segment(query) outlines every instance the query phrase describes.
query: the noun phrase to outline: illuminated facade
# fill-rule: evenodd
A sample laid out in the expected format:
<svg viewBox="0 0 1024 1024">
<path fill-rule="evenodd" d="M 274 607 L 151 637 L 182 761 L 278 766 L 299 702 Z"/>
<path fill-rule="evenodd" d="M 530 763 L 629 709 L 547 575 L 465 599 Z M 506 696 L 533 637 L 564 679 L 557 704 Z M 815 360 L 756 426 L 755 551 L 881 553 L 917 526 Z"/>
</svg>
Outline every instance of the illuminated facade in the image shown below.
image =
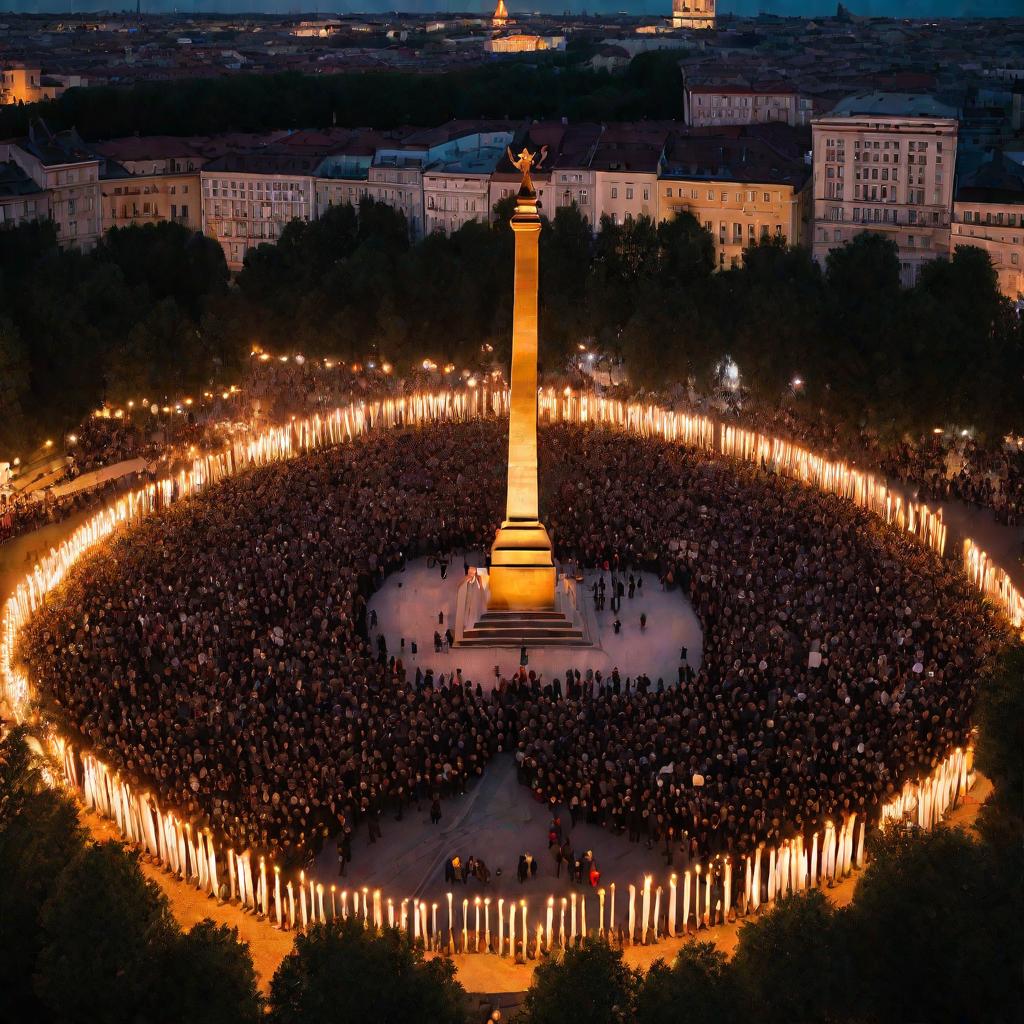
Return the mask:
<svg viewBox="0 0 1024 1024">
<path fill-rule="evenodd" d="M 706 30 L 715 28 L 716 0 L 673 0 L 672 17 L 672 26 L 676 29 Z"/>
</svg>

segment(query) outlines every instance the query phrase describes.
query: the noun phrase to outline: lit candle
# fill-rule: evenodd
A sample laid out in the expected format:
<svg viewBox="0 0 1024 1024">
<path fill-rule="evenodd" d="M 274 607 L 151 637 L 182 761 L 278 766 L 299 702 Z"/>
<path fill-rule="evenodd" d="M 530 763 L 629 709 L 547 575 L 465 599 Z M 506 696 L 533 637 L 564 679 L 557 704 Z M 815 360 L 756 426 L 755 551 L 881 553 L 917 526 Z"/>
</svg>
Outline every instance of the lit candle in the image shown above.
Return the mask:
<svg viewBox="0 0 1024 1024">
<path fill-rule="evenodd" d="M 306 889 L 304 872 L 300 872 L 300 895 L 301 901 L 300 905 L 301 913 L 301 923 L 304 931 L 308 928 L 308 917 Z"/>
<path fill-rule="evenodd" d="M 474 930 L 475 934 L 475 951 L 479 954 L 480 948 L 480 915 L 481 899 L 478 895 L 474 900 L 475 926 Z"/>
<path fill-rule="evenodd" d="M 695 931 L 699 931 L 702 919 L 701 910 L 701 867 L 698 863 L 695 868 L 694 891 L 694 896 L 695 912 L 694 916 L 695 922 Z"/>
<path fill-rule="evenodd" d="M 605 915 L 605 890 L 603 887 L 598 890 L 599 908 L 599 927 L 598 932 L 599 936 L 603 936 L 605 931 L 604 927 Z"/>
<path fill-rule="evenodd" d="M 499 956 L 504 955 L 504 914 L 503 909 L 504 899 L 499 897 L 497 911 L 499 935 L 498 938 L 498 949 L 497 951 Z"/>
<path fill-rule="evenodd" d="M 567 899 L 562 896 L 560 906 L 559 937 L 559 945 L 565 950 L 567 943 L 565 925 Z"/>
<path fill-rule="evenodd" d="M 420 928 L 425 949 L 430 949 L 428 930 L 427 905 L 426 901 L 420 901 Z"/>
<path fill-rule="evenodd" d="M 320 918 L 321 923 L 325 923 L 326 920 L 324 908 L 323 885 L 319 883 L 317 885 L 317 893 Z"/>
<path fill-rule="evenodd" d="M 431 920 L 432 924 L 432 947 L 435 949 L 439 949 L 440 945 L 437 926 L 437 909 L 438 905 L 435 901 L 431 906 L 432 914 Z"/>
<path fill-rule="evenodd" d="M 374 891 L 373 896 L 373 913 L 374 927 L 379 930 L 383 928 L 383 909 L 381 892 L 379 889 Z"/>
<path fill-rule="evenodd" d="M 296 911 L 293 885 L 290 879 L 287 884 L 288 903 L 289 911 L 289 929 L 294 930 L 296 926 Z"/>
<path fill-rule="evenodd" d="M 752 885 L 752 909 L 756 912 L 760 905 L 761 883 L 761 861 L 763 844 L 759 844 L 755 851 Z"/>
<path fill-rule="evenodd" d="M 863 869 L 864 863 L 864 850 L 866 826 L 866 817 L 860 820 L 859 834 L 858 837 L 856 859 L 856 866 Z"/>
<path fill-rule="evenodd" d="M 368 887 L 363 887 L 362 892 L 362 915 L 364 927 L 366 926 L 369 918 L 368 903 L 367 899 L 369 892 Z"/>
<path fill-rule="evenodd" d="M 413 939 L 414 945 L 419 938 L 419 900 L 414 898 L 413 903 Z"/>
<path fill-rule="evenodd" d="M 662 887 L 658 886 L 655 892 L 654 914 L 653 927 L 654 941 L 657 942 L 659 937 L 658 933 L 660 916 L 660 911 L 662 891 Z"/>
<path fill-rule="evenodd" d="M 514 957 L 515 953 L 516 908 L 514 900 L 509 900 L 509 955 Z"/>
<path fill-rule="evenodd" d="M 651 893 L 652 879 L 650 875 L 644 877 L 642 896 L 642 916 L 641 943 L 646 945 L 648 940 L 648 933 L 650 925 Z"/>
<path fill-rule="evenodd" d="M 634 945 L 635 927 L 635 886 L 629 883 L 628 888 L 629 899 L 628 900 L 628 936 L 630 945 Z"/>
<path fill-rule="evenodd" d="M 732 867 L 731 858 L 726 857 L 725 861 L 724 876 L 724 907 L 723 920 L 727 921 L 729 917 L 732 897 Z"/>
<path fill-rule="evenodd" d="M 462 922 L 463 926 L 462 931 L 462 952 L 465 953 L 469 951 L 468 942 L 468 909 L 469 903 L 468 898 L 464 898 L 462 905 Z"/>
<path fill-rule="evenodd" d="M 616 902 L 615 898 L 616 892 L 616 886 L 613 881 L 610 886 L 609 928 L 611 934 L 614 939 L 615 927 L 615 918 Z"/>
<path fill-rule="evenodd" d="M 669 885 L 668 916 L 667 925 L 667 929 L 669 937 L 675 937 L 675 924 L 677 905 L 677 877 L 675 873 L 670 876 Z"/>
<path fill-rule="evenodd" d="M 233 903 L 236 897 L 236 871 L 233 850 L 229 850 L 227 856 L 229 868 L 230 899 Z"/>
<path fill-rule="evenodd" d="M 811 887 L 815 887 L 818 882 L 818 832 L 814 831 L 812 838 L 811 857 L 811 862 L 809 883 Z"/>
<path fill-rule="evenodd" d="M 448 913 L 448 940 L 449 952 L 454 952 L 454 930 L 453 907 L 453 893 L 447 893 Z"/>
<path fill-rule="evenodd" d="M 712 870 L 710 866 L 705 874 L 705 893 L 704 920 L 705 926 L 710 926 L 711 892 Z"/>
<path fill-rule="evenodd" d="M 341 913 L 343 920 L 347 920 L 349 915 L 348 902 L 348 894 L 346 889 L 341 892 Z"/>
<path fill-rule="evenodd" d="M 521 900 L 522 933 L 523 937 L 523 950 L 524 958 L 526 957 L 529 934 L 527 922 L 527 905 L 525 900 Z"/>
<path fill-rule="evenodd" d="M 586 914 L 586 891 L 580 893 L 580 935 L 581 941 L 586 939 L 587 935 Z"/>
<path fill-rule="evenodd" d="M 280 868 L 276 865 L 274 866 L 275 882 L 275 898 L 276 922 L 279 929 L 283 927 L 283 914 L 281 890 Z"/>
<path fill-rule="evenodd" d="M 335 921 L 337 918 L 336 885 L 332 883 L 331 888 L 331 903 L 332 911 L 331 920 Z"/>
<path fill-rule="evenodd" d="M 408 898 L 401 900 L 400 909 L 400 931 L 404 937 L 408 937 Z"/>
<path fill-rule="evenodd" d="M 268 912 L 268 900 L 267 877 L 265 858 L 261 855 L 260 860 L 260 889 L 259 912 L 259 917 L 266 917 Z"/>
<path fill-rule="evenodd" d="M 574 891 L 570 897 L 571 902 L 570 923 L 570 944 L 575 945 L 577 936 L 577 895 Z"/>
<path fill-rule="evenodd" d="M 485 923 L 485 948 L 489 953 L 491 949 L 490 918 L 489 913 L 491 900 L 489 896 L 484 899 Z"/>
<path fill-rule="evenodd" d="M 394 903 L 392 898 L 388 898 L 387 903 L 387 913 L 388 927 L 392 929 L 395 927 Z"/>
</svg>

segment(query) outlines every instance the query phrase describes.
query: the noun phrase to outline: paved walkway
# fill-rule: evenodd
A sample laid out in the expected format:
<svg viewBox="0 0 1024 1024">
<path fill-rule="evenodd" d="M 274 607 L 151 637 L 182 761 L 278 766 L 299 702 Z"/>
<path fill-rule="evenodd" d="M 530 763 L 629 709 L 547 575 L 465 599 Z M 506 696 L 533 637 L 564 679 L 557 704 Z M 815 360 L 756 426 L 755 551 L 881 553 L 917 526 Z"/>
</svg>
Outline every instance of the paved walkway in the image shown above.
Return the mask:
<svg viewBox="0 0 1024 1024">
<path fill-rule="evenodd" d="M 616 615 L 609 610 L 611 573 L 587 572 L 580 588 L 581 598 L 593 605 L 590 588 L 600 574 L 608 585 L 605 610 L 595 613 L 598 632 L 597 645 L 592 648 L 554 648 L 532 647 L 528 650 L 529 668 L 547 681 L 564 677 L 567 668 L 592 669 L 607 677 L 618 666 L 623 678 L 647 674 L 655 685 L 660 677 L 668 685 L 677 681 L 681 649 L 685 645 L 690 666 L 699 669 L 702 647 L 702 632 L 696 614 L 678 589 L 665 592 L 654 573 L 634 573 L 643 583 L 632 599 L 624 595 L 617 618 L 622 624 L 618 635 L 613 630 Z M 516 648 L 455 648 L 434 652 L 433 637 L 451 627 L 453 631 L 457 592 L 464 577 L 463 558 L 456 556 L 443 581 L 438 567 L 429 567 L 425 558 L 409 562 L 404 572 L 392 574 L 369 602 L 369 610 L 378 612 L 378 628 L 371 632 L 385 636 L 389 655 L 401 657 L 411 676 L 419 666 L 447 676 L 461 668 L 463 677 L 488 689 L 494 687 L 496 666 L 506 678 L 518 670 L 520 651 Z M 640 614 L 647 615 L 647 629 L 640 631 Z M 480 559 L 468 556 L 469 565 L 480 564 Z M 418 654 L 411 654 L 411 642 L 417 642 Z"/>
</svg>

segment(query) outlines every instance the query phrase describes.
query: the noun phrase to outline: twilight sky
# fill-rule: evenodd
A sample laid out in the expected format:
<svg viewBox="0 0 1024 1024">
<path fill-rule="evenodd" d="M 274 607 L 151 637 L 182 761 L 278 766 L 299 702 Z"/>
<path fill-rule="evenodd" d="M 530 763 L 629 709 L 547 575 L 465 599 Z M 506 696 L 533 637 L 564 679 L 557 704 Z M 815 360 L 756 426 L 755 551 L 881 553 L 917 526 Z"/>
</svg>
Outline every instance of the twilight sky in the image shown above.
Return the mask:
<svg viewBox="0 0 1024 1024">
<path fill-rule="evenodd" d="M 489 0 L 297 0 L 142 0 L 143 10 L 154 12 L 273 12 L 316 11 L 321 13 L 378 12 L 397 9 L 420 12 L 439 11 L 491 11 L 495 4 Z M 849 0 L 847 6 L 857 14 L 899 17 L 978 16 L 1024 16 L 1024 0 Z M 518 10 L 592 12 L 626 11 L 638 14 L 655 14 L 668 12 L 671 0 L 509 0 L 508 5 L 513 14 Z M 763 11 L 777 14 L 810 16 L 835 13 L 836 0 L 720 0 L 719 11 L 751 15 Z M 0 0 L 0 9 L 24 12 L 83 13 L 92 11 L 134 9 L 134 0 Z"/>
</svg>

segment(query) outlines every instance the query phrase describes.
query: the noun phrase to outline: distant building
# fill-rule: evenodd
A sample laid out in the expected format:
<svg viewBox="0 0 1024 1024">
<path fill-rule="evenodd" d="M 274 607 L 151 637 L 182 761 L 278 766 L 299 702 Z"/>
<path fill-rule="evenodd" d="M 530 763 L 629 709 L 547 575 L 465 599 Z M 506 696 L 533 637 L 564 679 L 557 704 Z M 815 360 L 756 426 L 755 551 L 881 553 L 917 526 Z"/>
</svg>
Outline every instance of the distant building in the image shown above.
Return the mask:
<svg viewBox="0 0 1024 1024">
<path fill-rule="evenodd" d="M 781 82 L 754 82 L 735 83 L 687 83 L 684 87 L 684 120 L 692 127 L 717 127 L 779 122 L 795 127 L 809 125 L 814 112 L 811 98 L 799 94 L 796 88 Z"/>
<path fill-rule="evenodd" d="M 41 119 L 30 123 L 28 137 L 0 144 L 0 161 L 14 162 L 46 195 L 46 213 L 55 224 L 58 240 L 62 246 L 89 250 L 95 245 L 101 234 L 99 175 L 101 158 L 89 149 L 75 130 L 52 132 Z"/>
<path fill-rule="evenodd" d="M 489 130 L 455 140 L 455 150 L 431 161 L 423 170 L 423 222 L 425 235 L 437 231 L 452 233 L 470 221 L 490 222 L 490 183 L 492 175 L 514 137 L 514 131 L 508 129 L 497 131 Z"/>
<path fill-rule="evenodd" d="M 265 242 L 276 242 L 287 224 L 294 219 L 309 221 L 315 217 L 316 203 L 314 172 L 321 159 L 294 153 L 271 146 L 255 152 L 227 155 L 210 161 L 201 170 L 203 231 L 221 243 L 229 269 L 234 272 L 239 271 L 249 250 Z"/>
<path fill-rule="evenodd" d="M 0 106 L 20 103 L 27 104 L 57 98 L 69 88 L 87 86 L 89 81 L 82 76 L 75 74 L 62 75 L 42 74 L 40 67 L 11 67 L 0 71 Z"/>
<path fill-rule="evenodd" d="M 485 41 L 483 45 L 485 52 L 500 53 L 515 53 L 565 49 L 566 41 L 564 36 L 543 36 L 521 33 L 514 33 L 502 36 L 496 36 Z"/>
<path fill-rule="evenodd" d="M 612 124 L 603 130 L 590 164 L 595 180 L 597 224 L 604 215 L 617 224 L 644 216 L 657 220 L 657 179 L 669 133 L 669 128 L 655 124 Z"/>
<path fill-rule="evenodd" d="M 187 139 L 167 136 L 126 138 L 98 144 L 93 148 L 106 159 L 100 183 L 103 230 L 137 224 L 174 222 L 196 231 L 202 230 L 201 188 L 200 171 L 206 160 L 198 145 Z"/>
<path fill-rule="evenodd" d="M 960 181 L 953 209 L 953 223 L 950 241 L 951 252 L 959 245 L 977 246 L 987 251 L 997 272 L 1001 291 L 1011 299 L 1024 298 L 1024 166 L 997 151 L 973 172 Z"/>
<path fill-rule="evenodd" d="M 500 28 L 505 26 L 509 19 L 507 8 L 504 0 L 498 0 L 491 22 L 492 26 L 496 28 Z"/>
<path fill-rule="evenodd" d="M 831 250 L 867 230 L 882 234 L 898 244 L 903 284 L 913 286 L 922 263 L 948 253 L 958 129 L 955 110 L 923 94 L 862 93 L 843 99 L 829 115 L 815 119 L 812 126 L 814 190 L 813 255 L 822 265 Z"/>
<path fill-rule="evenodd" d="M 13 161 L 0 162 L 0 229 L 35 220 L 48 218 L 48 195 Z"/>
<path fill-rule="evenodd" d="M 672 11 L 672 24 L 674 29 L 692 29 L 697 30 L 714 29 L 716 22 L 716 0 L 673 0 Z"/>
<path fill-rule="evenodd" d="M 664 221 L 682 213 L 691 213 L 714 239 L 718 267 L 725 268 L 739 265 L 745 247 L 769 237 L 783 238 L 791 244 L 805 244 L 811 210 L 810 169 L 805 162 L 738 128 L 728 132 L 673 133 L 667 147 L 659 181 L 658 218 Z"/>
</svg>

